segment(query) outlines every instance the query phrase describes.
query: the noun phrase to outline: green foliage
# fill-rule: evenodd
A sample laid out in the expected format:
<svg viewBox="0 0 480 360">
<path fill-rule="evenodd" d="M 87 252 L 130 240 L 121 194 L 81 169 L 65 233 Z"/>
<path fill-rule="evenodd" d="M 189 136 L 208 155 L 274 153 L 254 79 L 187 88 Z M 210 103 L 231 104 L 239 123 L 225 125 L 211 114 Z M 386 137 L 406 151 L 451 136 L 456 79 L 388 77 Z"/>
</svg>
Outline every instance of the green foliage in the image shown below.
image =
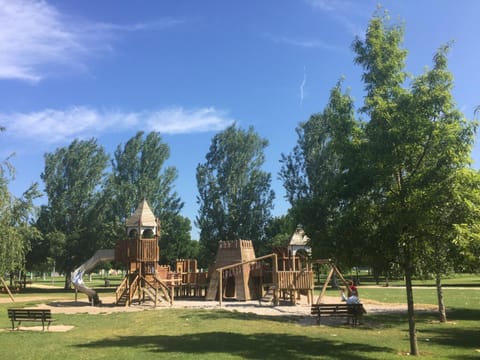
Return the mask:
<svg viewBox="0 0 480 360">
<path fill-rule="evenodd" d="M 177 256 L 186 256 L 185 250 L 172 250 L 176 247 L 180 248 L 186 247 L 190 240 L 190 223 L 178 214 L 184 205 L 174 190 L 174 182 L 177 177 L 177 171 L 175 167 L 165 167 L 165 162 L 169 158 L 170 152 L 168 145 L 164 143 L 159 133 L 151 132 L 144 136 L 144 132 L 139 131 L 123 147 L 119 145 L 115 151 L 112 163 L 112 173 L 108 181 L 104 195 L 104 207 L 112 227 L 117 229 L 117 239 L 125 235 L 122 226 L 127 218 L 131 215 L 142 200 L 146 199 L 157 218 L 161 219 L 161 246 L 162 262 L 171 263 L 175 261 Z"/>
<path fill-rule="evenodd" d="M 265 230 L 267 240 L 259 250 L 257 255 L 260 256 L 272 253 L 272 249 L 276 247 L 284 247 L 288 245 L 289 239 L 298 224 L 296 224 L 292 216 L 288 214 L 286 215 L 272 218 L 268 223 Z"/>
<path fill-rule="evenodd" d="M 161 263 L 173 265 L 177 259 L 193 259 L 198 257 L 199 253 L 199 244 L 197 240 L 192 240 L 190 235 L 191 227 L 190 219 L 177 214 L 166 214 L 166 216 L 162 219 L 164 223 L 170 224 L 168 232 L 163 229 L 160 241 L 161 257 Z"/>
<path fill-rule="evenodd" d="M 329 101 L 322 113 L 312 115 L 308 121 L 301 123 L 297 129 L 298 143 L 291 154 L 287 156 L 282 155 L 282 168 L 280 174 L 287 192 L 287 197 L 292 204 L 291 215 L 296 223 L 302 223 L 313 240 L 315 257 L 342 259 L 343 249 L 337 245 L 343 243 L 338 241 L 340 217 L 347 207 L 351 190 L 346 186 L 359 180 L 352 176 L 352 167 L 362 159 L 357 159 L 357 149 L 361 140 L 361 124 L 354 119 L 353 99 L 346 93 L 342 93 L 342 82 L 338 82 L 331 91 Z M 342 229 L 349 229 L 344 223 Z"/>
<path fill-rule="evenodd" d="M 250 239 L 257 245 L 265 240 L 265 227 L 270 217 L 274 195 L 270 188 L 271 174 L 264 172 L 261 168 L 265 160 L 263 151 L 267 145 L 267 141 L 254 132 L 253 127 L 245 131 L 233 125 L 212 138 L 210 149 L 206 156 L 206 163 L 197 165 L 197 183 L 199 194 L 197 202 L 200 206 L 197 224 L 200 229 L 200 241 L 204 248 L 206 261 L 213 261 L 219 240 Z"/>
<path fill-rule="evenodd" d="M 100 245 L 96 218 L 100 196 L 99 190 L 104 180 L 108 157 L 103 148 L 97 144 L 95 139 L 83 141 L 75 140 L 67 147 L 59 148 L 54 152 L 45 154 L 45 167 L 41 177 L 45 184 L 45 189 L 48 199 L 48 205 L 42 207 L 37 224 L 38 228 L 45 235 L 45 240 L 42 245 L 49 247 L 46 251 L 54 260 L 58 269 L 69 273 L 72 269 L 90 256 Z"/>
<path fill-rule="evenodd" d="M 366 95 L 360 112 L 369 117 L 362 127 L 353 118 L 353 102 L 348 97 L 339 95 L 339 85 L 332 91 L 328 105 L 322 114 L 312 116 L 308 122 L 302 125 L 297 146 L 290 157 L 285 157 L 281 175 L 296 215 L 304 217 L 307 230 L 317 248 L 314 252 L 318 257 L 320 249 L 350 265 L 362 263 L 373 267 L 376 273 L 389 271 L 398 266 L 405 274 L 410 327 L 411 353 L 417 354 L 415 323 L 413 313 L 412 276 L 434 272 L 438 278 L 461 260 L 461 254 L 478 254 L 477 227 L 480 203 L 475 191 L 480 182 L 478 177 L 465 177 L 469 165 L 476 124 L 466 120 L 457 108 L 452 97 L 452 77 L 447 67 L 448 46 L 440 47 L 433 59 L 433 67 L 406 84 L 407 74 L 404 69 L 407 51 L 401 48 L 404 27 L 389 24 L 386 14 L 376 14 L 370 22 L 364 39 L 357 38 L 354 42 L 355 62 L 363 67 L 362 78 Z"/>
<path fill-rule="evenodd" d="M 14 174 L 14 170 L 7 158 L 0 166 L 0 277 L 7 273 L 25 269 L 25 258 L 30 249 L 30 242 L 32 238 L 39 235 L 35 228 L 31 226 L 31 219 L 34 214 L 35 208 L 33 202 L 39 196 L 38 185 L 34 184 L 24 192 L 20 198 L 15 197 L 8 191 L 8 175 Z M 4 131 L 4 128 L 0 126 L 0 132 Z"/>
<path fill-rule="evenodd" d="M 112 196 L 112 204 L 116 215 L 122 223 L 131 215 L 142 200 L 146 199 L 157 217 L 161 218 L 166 213 L 178 213 L 183 206 L 176 192 L 173 191 L 174 182 L 177 177 L 177 170 L 173 167 L 163 167 L 170 154 L 169 146 L 163 142 L 158 132 L 151 132 L 144 137 L 144 132 L 140 131 L 123 146 L 119 145 L 115 151 L 112 163 L 112 172 L 108 184 L 108 194 Z"/>
</svg>

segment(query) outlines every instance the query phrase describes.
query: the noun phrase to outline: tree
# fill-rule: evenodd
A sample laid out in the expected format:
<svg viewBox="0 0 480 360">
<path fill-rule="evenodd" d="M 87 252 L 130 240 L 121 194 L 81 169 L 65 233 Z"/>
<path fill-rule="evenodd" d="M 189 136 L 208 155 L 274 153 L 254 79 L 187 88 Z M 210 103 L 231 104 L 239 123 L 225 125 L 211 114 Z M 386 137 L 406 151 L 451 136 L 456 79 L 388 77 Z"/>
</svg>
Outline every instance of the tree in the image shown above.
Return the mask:
<svg viewBox="0 0 480 360">
<path fill-rule="evenodd" d="M 2 235 L 0 243 L 0 274 L 11 273 L 25 270 L 25 262 L 26 256 L 30 249 L 30 239 L 38 235 L 35 229 L 31 225 L 31 219 L 35 208 L 32 201 L 39 196 L 36 183 L 23 193 L 22 198 L 16 198 L 9 192 L 6 178 L 0 177 L 0 232 Z"/>
<path fill-rule="evenodd" d="M 173 265 L 177 259 L 192 259 L 198 257 L 199 253 L 198 241 L 192 240 L 190 235 L 191 227 L 190 219 L 177 214 L 167 214 L 164 221 L 171 225 L 172 231 L 163 232 L 160 240 L 161 258 L 161 263 Z"/>
<path fill-rule="evenodd" d="M 265 235 L 266 239 L 265 243 L 260 248 L 258 254 L 259 256 L 266 255 L 272 252 L 272 249 L 276 247 L 282 247 L 287 246 L 290 238 L 292 234 L 298 223 L 296 223 L 291 215 L 287 213 L 286 215 L 271 218 L 267 224 L 265 231 Z"/>
<path fill-rule="evenodd" d="M 354 261 L 368 262 L 377 271 L 399 268 L 405 277 L 407 298 L 410 344 L 410 354 L 418 355 L 412 286 L 412 278 L 429 272 L 441 275 L 439 267 L 448 264 L 441 254 L 448 252 L 454 255 L 457 243 L 475 244 L 470 240 L 476 236 L 472 211 L 466 211 L 469 204 L 476 209 L 478 202 L 465 196 L 471 186 L 462 186 L 461 173 L 468 168 L 476 124 L 468 121 L 457 109 L 451 95 L 452 77 L 447 67 L 447 46 L 441 47 L 434 56 L 432 67 L 406 85 L 407 75 L 405 68 L 406 50 L 401 48 L 404 27 L 388 24 L 389 18 L 380 12 L 370 22 L 364 39 L 357 38 L 352 44 L 356 63 L 362 66 L 365 95 L 363 107 L 359 110 L 366 118 L 362 125 L 354 122 L 352 115 L 352 105 L 341 107 L 334 90 L 325 111 L 319 116 L 313 116 L 302 128 L 297 147 L 291 157 L 285 157 L 281 175 L 294 210 L 305 216 L 310 224 L 324 233 L 308 232 L 317 244 L 334 245 L 338 256 L 346 253 Z M 335 118 L 326 116 L 334 104 Z M 344 127 L 333 127 L 336 118 Z M 352 101 L 344 97 L 346 105 Z M 313 171 L 307 171 L 311 163 Z"/>
<path fill-rule="evenodd" d="M 13 176 L 15 170 L 7 158 L 0 165 L 0 232 L 1 236 L 0 241 L 0 277 L 6 273 L 11 273 L 25 270 L 25 262 L 26 256 L 30 249 L 30 241 L 33 237 L 38 236 L 35 228 L 31 226 L 31 221 L 35 211 L 34 200 L 39 197 L 38 184 L 34 183 L 24 192 L 20 198 L 17 198 L 11 194 L 8 188 L 9 176 Z M 6 129 L 0 125 L 0 133 Z"/>
<path fill-rule="evenodd" d="M 119 230 L 117 237 L 124 235 L 122 226 L 127 218 L 131 215 L 142 200 L 146 199 L 155 215 L 161 220 L 162 237 L 170 239 L 189 239 L 190 224 L 186 224 L 184 220 L 178 215 L 184 204 L 174 190 L 174 183 L 177 177 L 177 171 L 175 167 L 165 167 L 165 163 L 171 153 L 167 144 L 163 142 L 159 133 L 151 132 L 144 137 L 144 132 L 139 131 L 123 147 L 119 145 L 115 151 L 112 163 L 112 173 L 109 178 L 105 193 L 105 209 L 110 208 L 110 217 L 112 225 L 116 223 Z M 176 260 L 171 258 L 166 259 L 162 254 L 163 259 L 168 262 Z M 169 254 L 162 251 L 164 255 Z"/>
<path fill-rule="evenodd" d="M 364 68 L 363 78 L 366 95 L 362 112 L 370 117 L 365 127 L 367 143 L 367 156 L 377 195 L 378 210 L 384 215 L 377 225 L 378 233 L 381 237 L 391 239 L 390 249 L 397 252 L 399 262 L 405 276 L 407 297 L 410 341 L 410 354 L 418 355 L 412 286 L 412 277 L 425 267 L 422 256 L 432 244 L 433 238 L 425 236 L 426 225 L 437 224 L 442 219 L 440 211 L 451 206 L 447 199 L 439 195 L 451 189 L 451 180 L 457 171 L 468 166 L 473 137 L 474 126 L 466 120 L 456 108 L 451 96 L 452 78 L 447 69 L 446 47 L 441 48 L 435 55 L 433 68 L 413 80 L 410 90 L 403 86 L 406 75 L 404 68 L 405 50 L 399 48 L 404 30 L 398 26 L 386 27 L 387 17 L 376 16 L 370 21 L 365 40 L 357 39 L 353 45 L 356 55 L 355 62 Z"/>
<path fill-rule="evenodd" d="M 334 257 L 343 262 L 351 261 L 352 257 L 349 251 L 350 247 L 340 248 L 338 225 L 341 221 L 340 217 L 348 202 L 348 197 L 346 184 L 358 181 L 356 177 L 351 177 L 351 170 L 354 163 L 362 159 L 357 159 L 356 143 L 360 134 L 360 124 L 355 120 L 353 100 L 348 93 L 342 93 L 342 83 L 340 80 L 331 91 L 329 101 L 323 112 L 311 116 L 308 121 L 301 123 L 297 129 L 298 141 L 291 155 L 282 155 L 280 177 L 283 181 L 287 196 L 292 206 L 291 213 L 297 223 L 302 223 L 312 239 L 314 246 L 314 256 Z"/>
<path fill-rule="evenodd" d="M 55 152 L 45 154 L 45 167 L 41 177 L 45 184 L 45 189 L 48 199 L 48 204 L 42 208 L 37 225 L 47 239 L 51 240 L 48 251 L 54 258 L 58 270 L 66 272 L 66 287 L 69 287 L 70 271 L 77 265 L 92 255 L 94 251 L 101 247 L 102 235 L 97 232 L 100 220 L 96 217 L 100 194 L 100 188 L 104 181 L 108 157 L 102 147 L 98 145 L 95 139 L 83 141 L 75 140 L 67 147 L 59 148 Z"/>
<path fill-rule="evenodd" d="M 246 132 L 233 125 L 213 137 L 209 151 L 206 156 L 206 162 L 197 166 L 197 185 L 199 193 L 197 201 L 200 207 L 196 222 L 200 230 L 200 242 L 205 252 L 205 258 L 208 262 L 214 260 L 219 240 L 251 239 L 255 246 L 265 240 L 265 226 L 270 218 L 274 194 L 270 188 L 271 174 L 264 172 L 261 168 L 265 160 L 263 152 L 268 142 L 258 136 L 251 127 Z"/>
<path fill-rule="evenodd" d="M 455 247 L 455 251 L 452 255 L 454 262 L 453 268 L 457 271 L 477 273 L 480 269 L 480 176 L 480 172 L 472 169 L 465 169 L 459 173 L 454 190 L 455 197 L 454 200 L 457 206 L 454 213 L 458 220 L 454 224 L 455 230 L 453 243 Z"/>
<path fill-rule="evenodd" d="M 154 212 L 160 219 L 164 213 L 178 213 L 184 205 L 173 188 L 177 175 L 176 167 L 169 167 L 163 168 L 170 155 L 170 150 L 167 144 L 163 142 L 158 132 L 151 132 L 144 138 L 144 132 L 140 131 L 123 146 L 119 145 L 115 151 L 112 166 L 113 170 L 109 182 L 110 194 L 114 199 L 115 214 L 123 221 L 131 215 L 142 200 L 146 199 Z"/>
</svg>

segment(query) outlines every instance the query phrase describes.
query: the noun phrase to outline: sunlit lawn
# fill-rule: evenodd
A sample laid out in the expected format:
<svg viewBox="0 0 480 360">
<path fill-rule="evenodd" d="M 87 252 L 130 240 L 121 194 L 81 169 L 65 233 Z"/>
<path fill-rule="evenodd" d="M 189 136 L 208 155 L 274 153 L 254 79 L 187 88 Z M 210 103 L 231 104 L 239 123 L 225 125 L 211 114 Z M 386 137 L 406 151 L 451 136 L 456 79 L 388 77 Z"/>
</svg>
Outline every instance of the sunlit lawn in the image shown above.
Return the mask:
<svg viewBox="0 0 480 360">
<path fill-rule="evenodd" d="M 103 359 L 297 359 L 403 359 L 409 351 L 408 328 L 405 313 L 381 314 L 367 314 L 364 325 L 358 328 L 353 328 L 340 324 L 333 326 L 304 325 L 300 322 L 285 318 L 270 317 L 219 310 L 175 309 L 151 310 L 100 315 L 79 314 L 75 315 L 56 314 L 56 325 L 73 325 L 73 329 L 67 332 L 49 332 L 11 331 L 6 309 L 12 307 L 12 303 L 2 303 L 0 307 L 0 337 L 0 347 L 3 351 L 2 359 L 46 359 L 50 360 Z M 439 359 L 480 359 L 480 290 L 472 288 L 468 290 L 448 288 L 444 290 L 449 319 L 447 324 L 438 324 L 436 312 L 416 313 L 419 346 L 424 358 Z M 392 288 L 364 288 L 360 285 L 361 298 L 383 302 L 402 303 L 405 299 L 404 289 Z M 414 289 L 416 303 L 436 304 L 435 288 Z M 38 291 L 36 295 L 49 298 L 73 298 L 72 292 L 50 291 Z M 33 306 L 34 302 L 15 304 L 15 306 Z M 337 296 L 338 291 L 329 291 L 329 295 Z M 17 297 L 26 296 L 34 296 L 35 292 Z"/>
</svg>

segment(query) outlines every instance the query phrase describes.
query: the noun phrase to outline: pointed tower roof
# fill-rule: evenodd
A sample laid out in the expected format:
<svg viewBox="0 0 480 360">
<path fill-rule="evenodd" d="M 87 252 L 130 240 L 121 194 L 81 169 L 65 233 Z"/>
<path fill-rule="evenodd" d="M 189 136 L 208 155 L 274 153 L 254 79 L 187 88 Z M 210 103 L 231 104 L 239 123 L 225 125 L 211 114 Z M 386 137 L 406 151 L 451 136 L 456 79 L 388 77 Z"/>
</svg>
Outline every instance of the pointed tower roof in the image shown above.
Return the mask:
<svg viewBox="0 0 480 360">
<path fill-rule="evenodd" d="M 131 217 L 127 219 L 126 224 L 127 227 L 136 227 L 140 226 L 142 227 L 146 226 L 147 227 L 154 227 L 157 225 L 155 217 L 146 200 L 143 200 L 138 206 L 134 213 Z"/>
<path fill-rule="evenodd" d="M 305 233 L 305 232 L 302 225 L 297 225 L 297 227 L 295 231 L 292 235 L 289 240 L 289 246 L 307 246 L 310 239 Z"/>
</svg>

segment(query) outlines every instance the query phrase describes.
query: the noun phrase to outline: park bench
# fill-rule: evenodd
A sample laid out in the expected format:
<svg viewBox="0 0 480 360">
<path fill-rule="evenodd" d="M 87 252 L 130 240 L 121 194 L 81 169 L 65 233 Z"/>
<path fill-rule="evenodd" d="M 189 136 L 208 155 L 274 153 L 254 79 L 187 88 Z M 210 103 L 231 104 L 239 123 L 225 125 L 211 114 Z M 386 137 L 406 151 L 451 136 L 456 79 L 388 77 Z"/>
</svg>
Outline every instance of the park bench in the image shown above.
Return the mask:
<svg viewBox="0 0 480 360">
<path fill-rule="evenodd" d="M 17 331 L 19 328 L 22 321 L 42 322 L 42 330 L 45 331 L 45 324 L 47 324 L 47 331 L 52 321 L 56 321 L 52 318 L 51 309 L 8 309 L 8 316 L 12 323 L 12 330 L 16 329 L 15 328 L 15 322 L 17 322 Z"/>
<path fill-rule="evenodd" d="M 351 320 L 353 326 L 356 327 L 360 322 L 361 318 L 366 312 L 362 304 L 351 304 L 342 303 L 338 304 L 312 304 L 311 309 L 311 314 L 317 317 L 317 323 L 320 324 L 321 317 L 347 317 L 349 324 Z"/>
</svg>

